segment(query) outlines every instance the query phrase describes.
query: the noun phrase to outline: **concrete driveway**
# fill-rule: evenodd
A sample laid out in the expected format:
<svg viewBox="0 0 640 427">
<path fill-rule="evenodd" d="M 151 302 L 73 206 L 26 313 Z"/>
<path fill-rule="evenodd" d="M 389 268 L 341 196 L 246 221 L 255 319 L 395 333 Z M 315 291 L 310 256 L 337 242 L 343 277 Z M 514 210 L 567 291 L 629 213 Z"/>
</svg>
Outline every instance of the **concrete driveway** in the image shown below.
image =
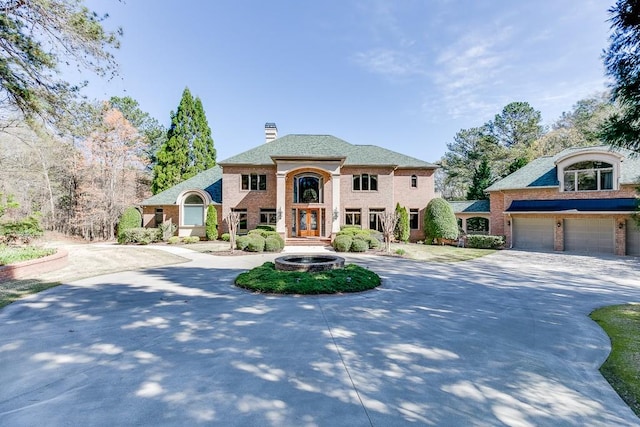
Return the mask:
<svg viewBox="0 0 640 427">
<path fill-rule="evenodd" d="M 122 426 L 126 425 L 325 426 L 467 425 L 476 426 L 640 425 L 640 421 L 597 372 L 609 351 L 608 338 L 587 315 L 599 306 L 640 300 L 639 260 L 505 251 L 466 263 L 430 264 L 392 258 L 360 256 L 349 259 L 368 266 L 383 276 L 383 287 L 363 294 L 313 297 L 269 296 L 252 294 L 231 286 L 233 278 L 242 270 L 272 259 L 273 255 L 219 257 L 184 251 L 193 261 L 175 266 L 100 276 L 51 289 L 0 310 L 0 423 L 4 426 Z"/>
</svg>

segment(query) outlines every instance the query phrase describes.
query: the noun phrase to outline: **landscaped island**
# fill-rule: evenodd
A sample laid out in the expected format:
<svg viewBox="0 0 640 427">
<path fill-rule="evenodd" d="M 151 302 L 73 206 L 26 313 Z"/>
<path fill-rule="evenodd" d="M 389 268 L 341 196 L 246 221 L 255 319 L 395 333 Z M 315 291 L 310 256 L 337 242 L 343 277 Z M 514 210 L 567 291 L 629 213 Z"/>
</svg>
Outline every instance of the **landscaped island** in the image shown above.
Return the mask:
<svg viewBox="0 0 640 427">
<path fill-rule="evenodd" d="M 381 281 L 377 274 L 367 269 L 354 264 L 349 264 L 342 268 L 318 272 L 277 271 L 273 262 L 267 262 L 262 265 L 246 272 L 242 273 L 236 278 L 235 283 L 239 287 L 263 293 L 298 294 L 327 294 L 359 292 L 372 289 L 380 285 Z"/>
</svg>

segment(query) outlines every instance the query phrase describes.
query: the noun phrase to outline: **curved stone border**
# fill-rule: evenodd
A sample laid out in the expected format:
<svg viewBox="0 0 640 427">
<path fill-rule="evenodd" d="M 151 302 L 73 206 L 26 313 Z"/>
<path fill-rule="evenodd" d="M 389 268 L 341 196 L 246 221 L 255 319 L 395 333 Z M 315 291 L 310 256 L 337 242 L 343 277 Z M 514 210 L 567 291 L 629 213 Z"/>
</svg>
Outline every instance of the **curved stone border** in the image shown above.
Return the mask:
<svg viewBox="0 0 640 427">
<path fill-rule="evenodd" d="M 36 276 L 35 275 L 59 269 L 67 265 L 68 261 L 68 251 L 59 247 L 54 254 L 48 256 L 30 260 L 4 266 L 0 266 L 0 281 L 19 279 Z"/>
<path fill-rule="evenodd" d="M 340 268 L 344 268 L 345 259 L 341 257 L 332 255 L 293 255 L 283 256 L 275 259 L 275 269 L 283 271 L 303 271 L 312 272 L 323 271 Z"/>
</svg>

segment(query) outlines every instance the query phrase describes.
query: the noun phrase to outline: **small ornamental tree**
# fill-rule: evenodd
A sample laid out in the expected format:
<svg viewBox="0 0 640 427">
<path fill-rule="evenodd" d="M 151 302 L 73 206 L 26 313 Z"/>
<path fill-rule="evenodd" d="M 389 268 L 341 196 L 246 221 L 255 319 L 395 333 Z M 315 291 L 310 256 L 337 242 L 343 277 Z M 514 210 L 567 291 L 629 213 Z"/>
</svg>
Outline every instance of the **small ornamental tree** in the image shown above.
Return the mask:
<svg viewBox="0 0 640 427">
<path fill-rule="evenodd" d="M 117 238 L 119 243 L 123 243 L 125 237 L 124 235 L 125 231 L 130 229 L 137 228 L 141 227 L 142 222 L 142 218 L 139 210 L 134 207 L 128 207 L 123 213 L 120 218 L 118 223 L 117 230 Z"/>
<path fill-rule="evenodd" d="M 455 240 L 458 236 L 458 226 L 456 218 L 450 204 L 445 200 L 441 198 L 433 198 L 428 204 L 426 208 L 424 220 L 425 237 L 426 237 L 425 243 L 430 243 L 434 241 L 442 245 L 443 240 Z"/>
<path fill-rule="evenodd" d="M 238 228 L 240 221 L 240 213 L 231 211 L 226 217 L 229 232 L 229 236 L 230 248 L 231 252 L 234 252 L 236 245 L 236 237 Z"/>
<path fill-rule="evenodd" d="M 387 253 L 391 253 L 391 238 L 393 237 L 396 226 L 398 222 L 398 214 L 395 212 L 390 212 L 384 211 L 380 216 L 380 220 L 383 230 L 382 230 L 385 245 L 385 249 Z"/>
<path fill-rule="evenodd" d="M 207 209 L 206 226 L 206 236 L 208 240 L 217 240 L 218 236 L 218 232 L 217 211 L 215 205 L 209 205 Z"/>
<path fill-rule="evenodd" d="M 395 231 L 395 235 L 396 239 L 403 242 L 407 242 L 409 240 L 410 234 L 409 214 L 406 208 L 399 205 L 398 203 L 395 209 L 398 219 Z"/>
</svg>

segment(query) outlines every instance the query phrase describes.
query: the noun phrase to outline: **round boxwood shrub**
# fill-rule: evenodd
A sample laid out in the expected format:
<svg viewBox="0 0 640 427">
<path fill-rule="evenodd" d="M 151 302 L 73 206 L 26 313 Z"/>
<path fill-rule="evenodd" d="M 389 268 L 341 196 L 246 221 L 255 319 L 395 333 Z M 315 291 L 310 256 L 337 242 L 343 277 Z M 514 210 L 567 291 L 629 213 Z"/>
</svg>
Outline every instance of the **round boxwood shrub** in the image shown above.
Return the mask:
<svg viewBox="0 0 640 427">
<path fill-rule="evenodd" d="M 186 244 L 190 244 L 197 243 L 200 241 L 200 237 L 198 236 L 188 236 L 184 238 L 183 241 Z"/>
<path fill-rule="evenodd" d="M 456 217 L 450 204 L 445 200 L 441 198 L 433 198 L 428 204 L 425 212 L 424 225 L 426 239 L 424 243 L 431 244 L 435 239 L 438 243 L 442 243 L 442 240 L 453 240 L 457 238 L 459 233 Z"/>
<path fill-rule="evenodd" d="M 265 251 L 270 252 L 277 252 L 281 250 L 282 249 L 281 244 L 278 238 L 272 235 L 273 236 L 268 236 L 265 240 Z"/>
<path fill-rule="evenodd" d="M 352 243 L 350 249 L 351 252 L 365 252 L 369 249 L 369 245 L 368 241 L 365 240 L 357 237 L 352 240 Z"/>
<path fill-rule="evenodd" d="M 379 248 L 381 244 L 380 243 L 376 238 L 372 236 L 368 236 L 366 240 L 369 246 L 369 249 L 377 249 Z"/>
<path fill-rule="evenodd" d="M 251 252 L 263 252 L 265 248 L 266 243 L 266 239 L 259 234 L 250 234 L 246 237 L 248 237 L 248 242 L 247 246 L 245 250 Z"/>
<path fill-rule="evenodd" d="M 167 241 L 168 244 L 177 244 L 181 242 L 181 241 L 180 237 L 176 236 L 171 236 Z"/>
<path fill-rule="evenodd" d="M 341 234 L 336 236 L 332 244 L 336 252 L 348 252 L 352 244 L 353 238 L 349 235 L 345 234 Z"/>
<path fill-rule="evenodd" d="M 243 236 L 238 236 L 236 239 L 236 248 L 245 251 L 249 243 L 249 238 L 248 234 Z"/>
<path fill-rule="evenodd" d="M 229 242 L 230 240 L 230 234 L 228 233 L 223 233 L 220 238 L 222 238 L 220 239 L 226 242 Z"/>
</svg>

